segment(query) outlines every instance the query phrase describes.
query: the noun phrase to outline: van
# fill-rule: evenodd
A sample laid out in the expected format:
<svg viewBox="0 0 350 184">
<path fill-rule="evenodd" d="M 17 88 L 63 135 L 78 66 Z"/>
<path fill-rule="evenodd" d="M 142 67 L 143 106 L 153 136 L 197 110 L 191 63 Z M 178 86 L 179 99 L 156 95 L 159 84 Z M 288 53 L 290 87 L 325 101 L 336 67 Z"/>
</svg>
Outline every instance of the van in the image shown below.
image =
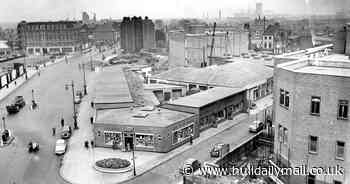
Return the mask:
<svg viewBox="0 0 350 184">
<path fill-rule="evenodd" d="M 192 174 L 201 167 L 201 163 L 196 159 L 191 158 L 187 159 L 183 164 L 182 167 L 179 168 L 179 173 L 182 175 L 187 175 Z"/>
<path fill-rule="evenodd" d="M 217 143 L 219 144 L 214 145 L 212 149 L 210 151 L 210 156 L 213 157 L 221 157 L 225 155 L 225 154 L 229 152 L 230 149 L 229 144 Z"/>
</svg>

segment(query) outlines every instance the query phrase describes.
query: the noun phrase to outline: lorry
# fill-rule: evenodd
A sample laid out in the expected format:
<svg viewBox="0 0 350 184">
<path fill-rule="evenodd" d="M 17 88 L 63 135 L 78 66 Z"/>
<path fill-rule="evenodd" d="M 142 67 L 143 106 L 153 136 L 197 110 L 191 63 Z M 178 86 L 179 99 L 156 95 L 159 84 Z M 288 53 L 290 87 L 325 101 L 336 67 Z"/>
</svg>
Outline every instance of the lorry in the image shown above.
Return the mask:
<svg viewBox="0 0 350 184">
<path fill-rule="evenodd" d="M 228 153 L 230 149 L 230 148 L 229 144 L 219 143 L 218 143 L 214 145 L 210 151 L 210 156 L 213 157 L 221 157 Z"/>
</svg>

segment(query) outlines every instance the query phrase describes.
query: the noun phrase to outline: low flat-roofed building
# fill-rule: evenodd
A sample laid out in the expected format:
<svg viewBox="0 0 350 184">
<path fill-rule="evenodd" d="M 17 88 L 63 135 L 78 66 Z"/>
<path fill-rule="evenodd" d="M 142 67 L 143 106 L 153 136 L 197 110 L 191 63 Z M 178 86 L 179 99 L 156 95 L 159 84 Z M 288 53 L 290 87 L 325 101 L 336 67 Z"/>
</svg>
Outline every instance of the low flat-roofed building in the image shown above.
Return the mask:
<svg viewBox="0 0 350 184">
<path fill-rule="evenodd" d="M 226 119 L 230 119 L 234 117 L 237 113 L 244 112 L 247 108 L 246 92 L 244 89 L 236 88 L 214 87 L 214 88 L 178 99 L 167 103 L 162 106 L 164 108 L 175 110 L 183 112 L 196 113 L 199 117 L 199 127 L 200 131 L 204 130 L 211 127 L 215 126 L 222 121 Z"/>
<path fill-rule="evenodd" d="M 245 61 L 239 61 L 217 66 L 216 65 L 204 68 L 178 67 L 162 73 L 152 76 L 150 80 L 152 82 L 179 85 L 185 85 L 188 92 L 195 88 L 202 90 L 206 90 L 212 87 L 242 88 L 248 91 L 247 94 L 247 98 L 251 103 L 272 93 L 273 79 L 273 69 L 264 65 L 264 64 L 259 62 Z"/>
<path fill-rule="evenodd" d="M 121 108 L 125 107 L 129 107 L 135 105 L 130 92 L 127 81 L 125 78 L 123 70 L 121 66 L 109 66 L 111 67 L 106 67 L 102 70 L 97 78 L 95 89 L 95 96 L 93 100 L 95 109 Z"/>
<path fill-rule="evenodd" d="M 96 120 L 94 124 L 94 130 L 96 146 L 105 147 L 115 147 L 123 150 L 128 149 L 135 144 L 135 149 L 141 151 L 167 152 L 188 142 L 191 135 L 193 139 L 199 137 L 198 120 L 197 115 L 190 113 L 161 108 L 156 109 L 150 108 L 139 107 L 137 108 L 128 108 L 112 109 L 96 110 Z M 135 139 L 129 136 L 126 132 L 131 129 L 133 129 L 135 133 Z"/>
</svg>

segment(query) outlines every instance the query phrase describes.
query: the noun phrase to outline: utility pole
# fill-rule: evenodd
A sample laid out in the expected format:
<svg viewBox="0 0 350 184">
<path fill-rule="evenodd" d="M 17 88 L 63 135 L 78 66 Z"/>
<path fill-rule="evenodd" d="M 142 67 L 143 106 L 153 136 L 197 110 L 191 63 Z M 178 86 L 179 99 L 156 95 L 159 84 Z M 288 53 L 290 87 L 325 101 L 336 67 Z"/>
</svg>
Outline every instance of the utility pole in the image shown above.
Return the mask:
<svg viewBox="0 0 350 184">
<path fill-rule="evenodd" d="M 3 130 L 6 130 L 5 117 L 2 117 L 3 123 Z"/>
<path fill-rule="evenodd" d="M 85 67 L 85 63 L 82 63 L 83 74 L 84 86 L 84 95 L 87 95 L 87 91 L 86 78 Z"/>
</svg>

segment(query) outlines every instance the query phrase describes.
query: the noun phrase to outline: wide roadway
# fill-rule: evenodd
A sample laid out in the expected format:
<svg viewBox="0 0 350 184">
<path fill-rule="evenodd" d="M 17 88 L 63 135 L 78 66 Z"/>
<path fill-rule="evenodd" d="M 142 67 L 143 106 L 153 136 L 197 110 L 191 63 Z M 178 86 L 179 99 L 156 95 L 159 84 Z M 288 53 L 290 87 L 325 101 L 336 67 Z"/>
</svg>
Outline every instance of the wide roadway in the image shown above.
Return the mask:
<svg viewBox="0 0 350 184">
<path fill-rule="evenodd" d="M 68 64 L 64 61 L 60 63 L 50 66 L 41 71 L 40 76 L 35 76 L 12 93 L 6 98 L 0 102 L 1 116 L 5 116 L 6 127 L 12 131 L 15 136 L 14 142 L 10 145 L 6 147 L 0 148 L 0 184 L 14 183 L 19 184 L 46 184 L 65 183 L 58 174 L 60 158 L 54 154 L 55 140 L 59 137 L 52 136 L 52 127 L 60 127 L 60 120 L 63 116 L 67 124 L 73 125 L 72 113 L 73 109 L 71 89 L 65 90 L 65 84 L 70 84 L 74 80 L 76 90 L 82 90 L 83 84 L 83 73 L 78 64 L 90 60 L 90 54 L 81 56 L 77 56 L 68 60 Z M 24 96 L 27 104 L 20 112 L 14 115 L 7 115 L 4 107 L 8 104 L 18 95 Z M 30 141 L 37 141 L 40 145 L 40 151 L 37 153 L 28 153 L 27 146 Z M 29 107 L 32 99 L 31 89 L 34 89 L 35 100 L 39 104 L 37 109 L 33 110 Z M 87 69 L 85 74 L 89 75 L 90 71 Z M 88 122 L 78 122 L 82 124 Z"/>
</svg>

